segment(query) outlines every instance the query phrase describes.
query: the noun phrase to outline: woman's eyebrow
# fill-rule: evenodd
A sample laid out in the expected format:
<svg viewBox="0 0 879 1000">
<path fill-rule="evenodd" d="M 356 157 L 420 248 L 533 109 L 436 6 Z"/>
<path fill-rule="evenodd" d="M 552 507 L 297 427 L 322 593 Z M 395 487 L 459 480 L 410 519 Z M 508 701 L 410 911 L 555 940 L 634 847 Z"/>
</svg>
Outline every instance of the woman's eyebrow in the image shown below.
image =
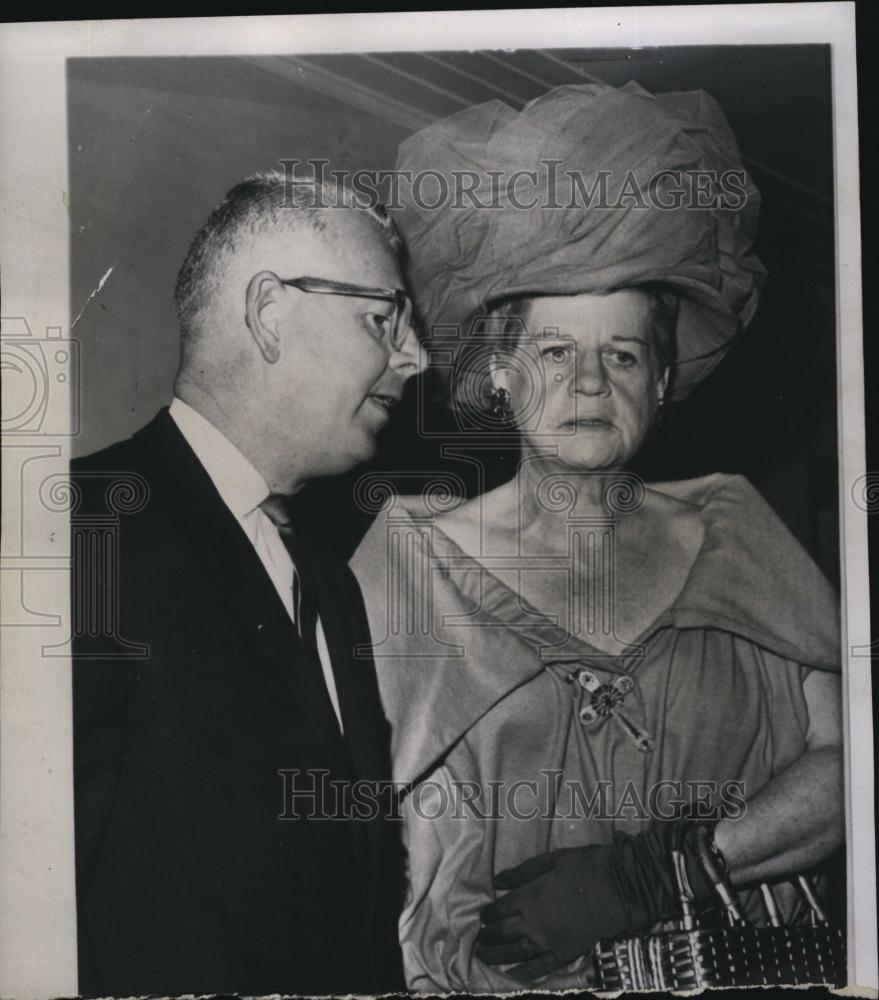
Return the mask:
<svg viewBox="0 0 879 1000">
<path fill-rule="evenodd" d="M 647 342 L 642 338 L 634 336 L 622 334 L 616 334 L 611 337 L 611 342 L 633 342 L 645 347 L 647 346 Z"/>
</svg>

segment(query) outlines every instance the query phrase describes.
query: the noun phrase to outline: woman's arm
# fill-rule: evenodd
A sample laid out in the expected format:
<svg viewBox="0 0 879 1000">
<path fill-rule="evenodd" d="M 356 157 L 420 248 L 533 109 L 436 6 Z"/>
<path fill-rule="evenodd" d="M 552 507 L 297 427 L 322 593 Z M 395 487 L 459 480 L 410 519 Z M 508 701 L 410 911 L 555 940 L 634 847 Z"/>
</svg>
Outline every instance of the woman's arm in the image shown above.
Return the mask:
<svg viewBox="0 0 879 1000">
<path fill-rule="evenodd" d="M 803 689 L 809 715 L 806 753 L 794 761 L 747 801 L 747 810 L 740 819 L 723 819 L 715 828 L 715 843 L 729 864 L 732 882 L 741 883 L 779 879 L 810 867 L 831 853 L 842 841 L 844 834 L 844 783 L 842 750 L 841 687 L 839 675 L 813 669 L 805 677 Z"/>
<path fill-rule="evenodd" d="M 644 833 L 602 845 L 548 852 L 494 877 L 495 888 L 509 891 L 482 910 L 483 926 L 477 937 L 476 955 L 487 964 L 519 963 L 512 972 L 528 979 L 542 975 L 582 954 L 600 937 L 616 938 L 639 931 L 674 912 L 678 902 L 668 872 L 669 840 L 678 824 L 656 824 Z M 808 674 L 802 686 L 809 714 L 806 751 L 748 801 L 748 810 L 740 820 L 723 819 L 715 829 L 715 843 L 730 865 L 732 881 L 740 883 L 784 878 L 812 866 L 832 851 L 843 838 L 843 783 L 838 676 L 814 671 Z M 705 901 L 713 896 L 710 884 L 700 872 L 693 845 L 683 841 L 688 871 L 697 900 Z"/>
</svg>

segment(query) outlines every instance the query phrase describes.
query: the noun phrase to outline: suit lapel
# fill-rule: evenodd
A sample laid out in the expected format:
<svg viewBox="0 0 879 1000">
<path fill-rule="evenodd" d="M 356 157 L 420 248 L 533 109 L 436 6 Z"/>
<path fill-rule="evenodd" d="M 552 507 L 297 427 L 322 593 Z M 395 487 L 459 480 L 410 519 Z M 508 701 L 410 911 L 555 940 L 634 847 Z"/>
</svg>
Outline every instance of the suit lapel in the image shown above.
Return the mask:
<svg viewBox="0 0 879 1000">
<path fill-rule="evenodd" d="M 349 773 L 348 757 L 325 684 L 319 671 L 308 665 L 300 652 L 297 633 L 259 558 L 235 517 L 224 504 L 210 478 L 167 411 L 163 410 L 144 433 L 153 432 L 162 476 L 170 484 L 168 517 L 177 520 L 187 540 L 194 544 L 205 567 L 205 579 L 217 580 L 216 601 L 227 603 L 240 617 L 267 659 L 274 663 L 302 710 L 302 716 L 324 748 L 334 771 L 343 775 Z"/>
</svg>

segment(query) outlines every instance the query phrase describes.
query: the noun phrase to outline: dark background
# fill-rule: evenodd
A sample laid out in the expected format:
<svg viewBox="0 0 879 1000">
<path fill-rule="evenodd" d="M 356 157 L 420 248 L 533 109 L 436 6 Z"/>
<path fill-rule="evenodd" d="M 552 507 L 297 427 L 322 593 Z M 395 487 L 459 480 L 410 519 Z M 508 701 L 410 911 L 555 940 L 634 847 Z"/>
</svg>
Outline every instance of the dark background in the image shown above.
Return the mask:
<svg viewBox="0 0 879 1000">
<path fill-rule="evenodd" d="M 770 273 L 755 319 L 714 374 L 683 403 L 671 409 L 663 428 L 640 456 L 638 470 L 653 479 L 685 478 L 716 471 L 744 473 L 754 483 L 835 583 L 839 580 L 833 181 L 830 51 L 828 46 L 715 46 L 660 49 L 429 53 L 254 58 L 211 57 L 73 60 L 68 63 L 72 316 L 76 316 L 109 267 L 114 271 L 74 327 L 82 352 L 81 433 L 74 448 L 81 455 L 134 432 L 169 401 L 178 354 L 172 294 L 176 272 L 197 226 L 230 186 L 253 170 L 275 168 L 280 158 L 329 159 L 328 169 L 391 169 L 399 141 L 426 124 L 470 104 L 500 97 L 516 107 L 560 84 L 599 81 L 619 85 L 633 79 L 652 92 L 703 89 L 719 100 L 763 199 L 756 252 Z M 375 469 L 425 473 L 452 466 L 441 454 L 443 438 L 419 436 L 415 390 L 384 437 Z M 313 486 L 306 501 L 326 512 L 343 548 L 354 543 L 366 519 L 349 515 L 351 479 Z M 501 449 L 482 455 L 489 487 L 513 472 L 514 455 Z M 457 442 L 454 422 L 437 403 L 427 420 Z M 456 465 L 469 490 L 477 488 L 471 465 Z M 401 488 L 411 492 L 419 481 L 399 478 Z"/>
</svg>

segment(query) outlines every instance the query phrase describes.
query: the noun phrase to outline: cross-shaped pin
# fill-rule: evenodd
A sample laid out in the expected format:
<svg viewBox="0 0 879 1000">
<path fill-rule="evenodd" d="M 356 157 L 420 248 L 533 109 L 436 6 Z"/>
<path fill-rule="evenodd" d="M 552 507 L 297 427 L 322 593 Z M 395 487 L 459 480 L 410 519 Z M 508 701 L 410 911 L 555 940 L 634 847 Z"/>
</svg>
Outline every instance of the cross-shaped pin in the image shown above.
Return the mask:
<svg viewBox="0 0 879 1000">
<path fill-rule="evenodd" d="M 595 727 L 608 717 L 612 717 L 630 737 L 639 751 L 646 753 L 654 749 L 656 743 L 646 731 L 631 721 L 622 711 L 620 707 L 624 702 L 626 697 L 635 687 L 635 682 L 631 677 L 624 675 L 617 676 L 611 683 L 603 683 L 595 673 L 582 667 L 576 674 L 576 681 L 584 691 L 579 712 L 580 721 L 586 728 Z"/>
</svg>

